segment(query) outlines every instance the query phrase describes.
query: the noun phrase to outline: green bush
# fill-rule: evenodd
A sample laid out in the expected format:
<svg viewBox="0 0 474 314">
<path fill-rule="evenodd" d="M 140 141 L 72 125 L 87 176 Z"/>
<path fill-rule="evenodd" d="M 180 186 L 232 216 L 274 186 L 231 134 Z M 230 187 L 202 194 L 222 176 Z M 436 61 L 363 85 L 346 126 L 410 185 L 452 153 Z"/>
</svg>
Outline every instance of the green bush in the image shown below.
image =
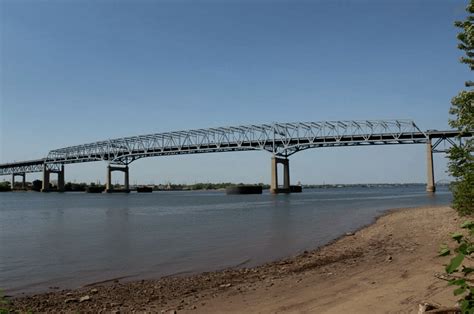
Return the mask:
<svg viewBox="0 0 474 314">
<path fill-rule="evenodd" d="M 446 265 L 445 270 L 448 277 L 449 285 L 455 285 L 454 296 L 460 296 L 459 302 L 462 313 L 474 313 L 474 285 L 472 276 L 474 272 L 474 268 L 465 265 L 464 261 L 466 257 L 470 257 L 473 252 L 474 254 L 474 244 L 473 240 L 474 230 L 474 221 L 467 221 L 461 225 L 461 228 L 465 229 L 467 234 L 465 234 L 458 232 L 451 235 L 452 239 L 457 242 L 457 246 L 452 250 L 456 255 L 451 259 L 449 264 Z M 440 250 L 439 255 L 443 256 L 452 255 L 451 249 L 447 245 L 443 245 Z"/>
<path fill-rule="evenodd" d="M 453 207 L 462 215 L 474 215 L 474 141 L 471 137 L 462 145 L 454 146 L 449 152 L 449 171 L 455 180 L 451 187 L 453 194 Z M 462 134 L 467 133 L 474 132 L 474 90 L 472 90 L 474 82 L 469 81 L 465 84 L 468 89 L 460 92 L 457 96 L 452 99 L 452 104 L 449 113 L 454 116 L 449 122 L 451 127 L 458 129 Z M 467 64 L 472 72 L 474 68 L 474 0 L 470 0 L 466 9 L 468 15 L 465 21 L 456 21 L 454 25 L 462 30 L 457 36 L 459 41 L 458 48 L 466 54 L 461 58 L 461 62 Z"/>
<path fill-rule="evenodd" d="M 10 183 L 8 182 L 0 182 L 0 192 L 12 191 L 11 190 Z"/>
</svg>

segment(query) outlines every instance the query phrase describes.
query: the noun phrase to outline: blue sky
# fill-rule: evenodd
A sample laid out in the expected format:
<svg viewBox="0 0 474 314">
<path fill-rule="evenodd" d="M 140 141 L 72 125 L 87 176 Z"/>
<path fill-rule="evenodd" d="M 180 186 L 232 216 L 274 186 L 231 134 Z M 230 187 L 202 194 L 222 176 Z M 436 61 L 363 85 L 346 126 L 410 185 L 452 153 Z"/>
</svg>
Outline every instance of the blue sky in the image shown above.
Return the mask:
<svg viewBox="0 0 474 314">
<path fill-rule="evenodd" d="M 400 118 L 414 119 L 421 129 L 447 129 L 449 102 L 470 76 L 467 66 L 460 64 L 453 22 L 464 17 L 467 1 L 372 1 L 364 0 L 342 1 L 143 1 L 26 1 L 0 0 L 1 67 L 0 72 L 0 163 L 44 157 L 50 149 L 105 139 L 138 134 L 206 127 L 273 122 Z M 417 145 L 362 148 L 314 149 L 298 153 L 290 159 L 292 181 L 306 183 L 425 182 L 425 147 Z M 270 182 L 270 154 L 263 152 L 234 153 L 148 158 L 131 163 L 131 181 L 141 183 L 190 183 L 202 181 Z M 104 181 L 106 163 L 98 162 L 66 167 L 66 181 Z M 447 178 L 445 156 L 435 155 L 436 180 Z M 39 177 L 31 174 L 28 179 Z"/>
</svg>

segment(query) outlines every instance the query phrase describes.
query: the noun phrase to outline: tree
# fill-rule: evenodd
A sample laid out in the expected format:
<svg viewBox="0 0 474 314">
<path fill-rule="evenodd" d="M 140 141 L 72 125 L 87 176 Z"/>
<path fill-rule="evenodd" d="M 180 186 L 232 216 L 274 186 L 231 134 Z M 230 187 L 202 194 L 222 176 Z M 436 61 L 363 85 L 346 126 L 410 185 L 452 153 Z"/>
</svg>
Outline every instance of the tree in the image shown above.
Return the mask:
<svg viewBox="0 0 474 314">
<path fill-rule="evenodd" d="M 474 214 L 474 141 L 471 137 L 462 145 L 458 145 L 449 150 L 449 171 L 455 179 L 452 185 L 453 197 L 453 207 L 462 215 L 467 215 Z M 453 117 L 449 122 L 450 126 L 457 129 L 462 133 L 468 133 L 474 131 L 474 89 L 474 82 L 468 80 L 465 84 L 467 89 L 462 91 L 456 96 L 452 100 L 449 112 Z M 456 21 L 454 25 L 462 31 L 456 36 L 459 41 L 458 48 L 464 52 L 464 56 L 460 58 L 461 63 L 467 64 L 472 72 L 474 69 L 474 0 L 470 0 L 466 10 L 469 13 L 464 21 Z"/>
<path fill-rule="evenodd" d="M 42 181 L 40 180 L 34 180 L 32 183 L 32 190 L 36 191 L 40 191 L 42 187 Z"/>
<path fill-rule="evenodd" d="M 11 182 L 0 182 L 0 192 L 10 191 L 11 190 L 10 183 Z"/>
</svg>

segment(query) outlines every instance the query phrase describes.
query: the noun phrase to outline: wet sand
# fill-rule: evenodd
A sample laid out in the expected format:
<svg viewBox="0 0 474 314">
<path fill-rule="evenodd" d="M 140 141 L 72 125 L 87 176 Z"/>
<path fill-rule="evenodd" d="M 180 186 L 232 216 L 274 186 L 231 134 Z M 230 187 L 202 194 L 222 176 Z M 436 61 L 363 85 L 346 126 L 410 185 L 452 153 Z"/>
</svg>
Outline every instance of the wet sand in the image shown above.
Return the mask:
<svg viewBox="0 0 474 314">
<path fill-rule="evenodd" d="M 251 268 L 230 269 L 222 271 L 205 273 L 193 276 L 179 276 L 133 282 L 123 282 L 116 280 L 92 284 L 76 290 L 65 290 L 12 298 L 9 307 L 14 310 L 40 312 L 63 311 L 109 312 L 118 311 L 122 312 L 143 311 L 152 312 L 171 311 L 201 313 L 248 312 L 273 313 L 277 312 L 352 313 L 417 312 L 419 303 L 424 301 L 451 306 L 457 302 L 446 282 L 435 277 L 436 272 L 441 274 L 450 257 L 436 257 L 440 243 L 450 243 L 449 233 L 455 231 L 462 221 L 451 208 L 445 206 L 413 208 L 394 210 L 376 220 L 373 224 L 354 233 L 344 236 L 321 248 L 286 259 Z"/>
</svg>

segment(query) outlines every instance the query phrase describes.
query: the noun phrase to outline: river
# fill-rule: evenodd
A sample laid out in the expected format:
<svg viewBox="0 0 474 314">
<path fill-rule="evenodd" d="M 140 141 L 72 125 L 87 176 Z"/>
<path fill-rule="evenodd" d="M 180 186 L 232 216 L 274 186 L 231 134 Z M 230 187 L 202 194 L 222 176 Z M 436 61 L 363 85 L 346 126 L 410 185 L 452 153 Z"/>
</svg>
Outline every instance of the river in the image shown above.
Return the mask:
<svg viewBox="0 0 474 314">
<path fill-rule="evenodd" d="M 46 291 L 51 287 L 72 288 L 91 283 L 116 278 L 129 280 L 160 277 L 165 275 L 194 273 L 238 266 L 252 266 L 296 254 L 325 244 L 343 234 L 361 228 L 389 209 L 396 208 L 449 204 L 452 196 L 446 187 L 440 187 L 435 195 L 428 195 L 421 186 L 394 187 L 307 189 L 298 194 L 282 195 L 226 195 L 221 191 L 195 191 L 116 194 L 10 192 L 0 194 L 0 288 L 8 294 L 28 293 Z"/>
</svg>

